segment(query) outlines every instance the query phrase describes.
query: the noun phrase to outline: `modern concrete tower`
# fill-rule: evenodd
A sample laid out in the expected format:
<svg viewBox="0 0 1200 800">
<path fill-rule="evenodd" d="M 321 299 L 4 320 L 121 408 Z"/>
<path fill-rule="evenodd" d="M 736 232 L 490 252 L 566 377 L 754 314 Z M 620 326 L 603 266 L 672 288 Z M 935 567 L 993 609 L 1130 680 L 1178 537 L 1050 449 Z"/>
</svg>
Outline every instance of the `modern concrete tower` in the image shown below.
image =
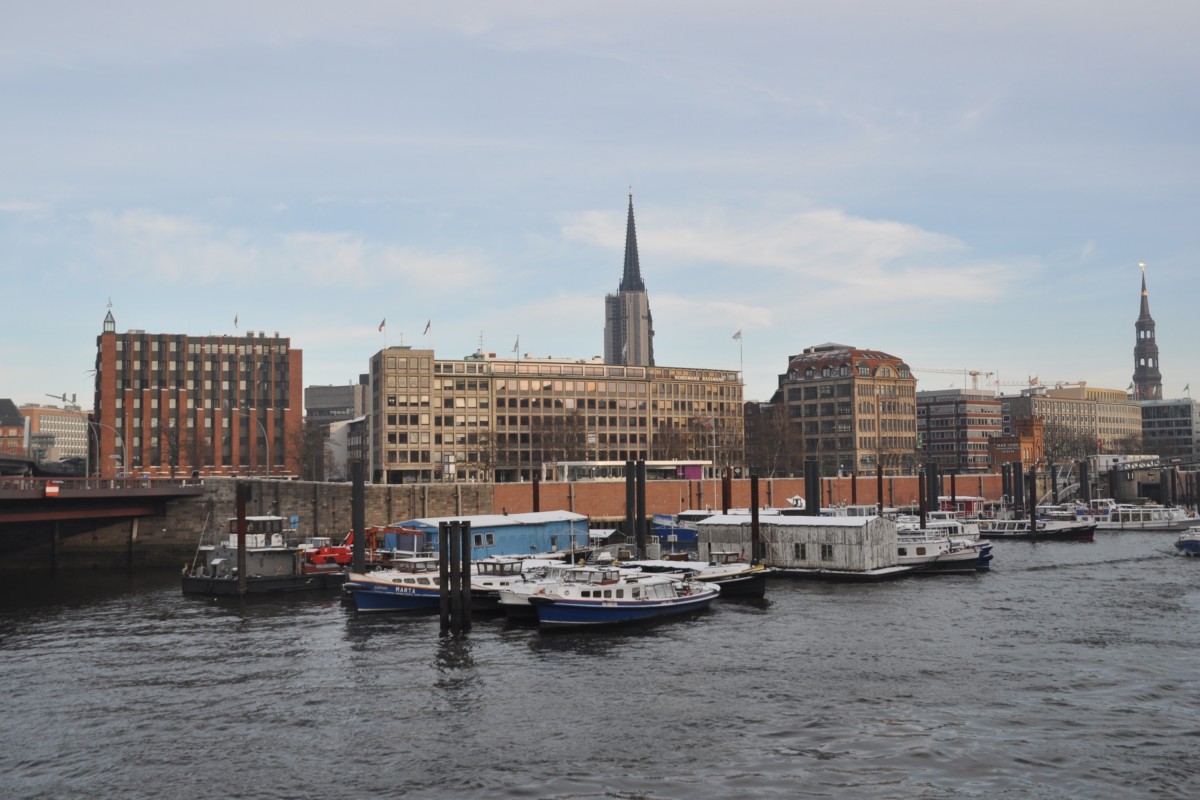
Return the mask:
<svg viewBox="0 0 1200 800">
<path fill-rule="evenodd" d="M 623 276 L 617 293 L 606 295 L 605 302 L 604 361 L 609 364 L 654 366 L 653 345 L 653 328 L 647 293 L 640 271 L 632 202 L 632 190 L 629 199 L 625 255 Z"/>
<path fill-rule="evenodd" d="M 1133 377 L 1133 399 L 1137 401 L 1162 400 L 1162 378 L 1159 366 L 1159 353 L 1155 338 L 1155 323 L 1150 314 L 1145 274 L 1145 264 L 1141 262 L 1142 277 L 1140 314 L 1135 324 L 1136 340 L 1134 352 L 1135 366 Z"/>
</svg>

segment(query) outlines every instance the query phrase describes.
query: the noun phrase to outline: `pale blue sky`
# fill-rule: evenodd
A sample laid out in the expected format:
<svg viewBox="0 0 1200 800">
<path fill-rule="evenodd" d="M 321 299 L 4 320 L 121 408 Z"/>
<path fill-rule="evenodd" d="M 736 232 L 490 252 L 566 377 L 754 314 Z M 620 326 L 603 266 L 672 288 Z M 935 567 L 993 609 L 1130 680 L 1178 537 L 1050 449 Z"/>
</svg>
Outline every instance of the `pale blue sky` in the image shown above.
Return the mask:
<svg viewBox="0 0 1200 800">
<path fill-rule="evenodd" d="M 698 2 L 217 2 L 182 4 L 130 1 L 4 3 L 0 43 L 0 263 L 8 344 L 0 353 L 0 396 L 33 403 L 66 391 L 89 403 L 96 340 L 110 299 L 118 328 L 203 334 L 276 329 L 304 351 L 305 385 L 353 382 L 385 340 L 431 346 L 448 358 L 485 350 L 571 357 L 602 355 L 603 299 L 621 280 L 627 188 L 633 186 L 642 268 L 656 325 L 655 354 L 662 366 L 738 368 L 743 353 L 748 399 L 769 399 L 789 355 L 828 340 L 891 352 L 917 368 L 983 370 L 1015 383 L 1031 377 L 1123 389 L 1130 383 L 1142 261 L 1146 262 L 1167 397 L 1200 378 L 1193 322 L 1200 294 L 1198 262 L 1200 4 L 1193 2 Z M 922 390 L 963 384 L 961 375 L 918 371 Z"/>
</svg>

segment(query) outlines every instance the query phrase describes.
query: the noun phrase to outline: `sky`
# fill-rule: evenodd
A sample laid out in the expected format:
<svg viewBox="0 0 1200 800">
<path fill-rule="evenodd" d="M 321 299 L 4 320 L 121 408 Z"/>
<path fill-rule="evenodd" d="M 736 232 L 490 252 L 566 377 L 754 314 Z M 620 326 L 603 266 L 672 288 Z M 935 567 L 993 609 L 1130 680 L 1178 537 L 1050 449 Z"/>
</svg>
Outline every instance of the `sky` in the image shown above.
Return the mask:
<svg viewBox="0 0 1200 800">
<path fill-rule="evenodd" d="M 744 370 L 746 399 L 769 401 L 791 355 L 827 341 L 884 351 L 912 366 L 922 390 L 971 385 L 1012 393 L 1031 379 L 1125 389 L 1130 382 L 1144 262 L 1166 398 L 1200 392 L 1200 355 L 1190 323 L 1200 297 L 1200 47 L 1200 4 L 1193 2 L 874 0 L 433 3 L 374 0 L 171 3 L 7 0 L 0 29 L 0 312 L 8 342 L 0 351 L 0 397 L 49 405 L 65 393 L 90 407 L 97 338 L 110 305 L 118 329 L 198 335 L 277 331 L 303 351 L 305 386 L 354 383 L 384 345 L 432 346 L 439 358 L 461 358 L 476 352 L 585 359 L 603 354 L 604 298 L 621 280 L 627 205 L 632 190 L 641 266 L 654 319 L 657 365 Z"/>
</svg>

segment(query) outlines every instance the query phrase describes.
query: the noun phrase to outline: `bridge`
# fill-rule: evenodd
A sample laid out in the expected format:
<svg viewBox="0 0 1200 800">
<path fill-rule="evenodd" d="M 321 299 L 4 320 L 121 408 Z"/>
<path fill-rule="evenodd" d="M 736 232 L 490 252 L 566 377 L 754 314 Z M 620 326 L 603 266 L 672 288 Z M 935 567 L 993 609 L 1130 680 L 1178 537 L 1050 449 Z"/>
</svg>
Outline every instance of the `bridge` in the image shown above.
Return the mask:
<svg viewBox="0 0 1200 800">
<path fill-rule="evenodd" d="M 203 484 L 197 480 L 131 478 L 107 479 L 76 477 L 10 477 L 0 477 L 0 528 L 29 524 L 75 520 L 124 519 L 161 515 L 167 502 L 173 499 L 203 495 Z"/>
</svg>

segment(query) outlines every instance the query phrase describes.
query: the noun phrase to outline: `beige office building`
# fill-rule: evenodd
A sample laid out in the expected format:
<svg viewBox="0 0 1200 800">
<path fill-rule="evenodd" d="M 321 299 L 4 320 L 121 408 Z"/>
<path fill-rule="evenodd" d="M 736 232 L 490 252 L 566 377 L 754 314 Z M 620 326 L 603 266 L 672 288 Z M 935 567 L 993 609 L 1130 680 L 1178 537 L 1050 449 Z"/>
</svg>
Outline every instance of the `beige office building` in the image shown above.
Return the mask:
<svg viewBox="0 0 1200 800">
<path fill-rule="evenodd" d="M 1142 434 L 1142 410 L 1123 390 L 1094 388 L 1082 383 L 1055 387 L 1037 387 L 1024 391 L 1018 396 L 1001 397 L 1001 411 L 1004 434 L 1013 434 L 1015 422 L 1023 418 L 1037 418 L 1044 422 L 1045 455 L 1050 460 L 1078 459 L 1091 454 L 1127 451 L 1136 444 L 1139 450 Z"/>
<path fill-rule="evenodd" d="M 743 450 L 742 404 L 743 388 L 737 371 L 604 364 L 601 360 L 497 358 L 492 352 L 455 360 L 439 359 L 432 350 L 390 346 L 371 358 L 371 478 L 376 483 L 531 480 L 549 465 L 567 462 L 623 462 L 629 460 L 711 460 L 719 467 L 741 465 Z"/>
</svg>

